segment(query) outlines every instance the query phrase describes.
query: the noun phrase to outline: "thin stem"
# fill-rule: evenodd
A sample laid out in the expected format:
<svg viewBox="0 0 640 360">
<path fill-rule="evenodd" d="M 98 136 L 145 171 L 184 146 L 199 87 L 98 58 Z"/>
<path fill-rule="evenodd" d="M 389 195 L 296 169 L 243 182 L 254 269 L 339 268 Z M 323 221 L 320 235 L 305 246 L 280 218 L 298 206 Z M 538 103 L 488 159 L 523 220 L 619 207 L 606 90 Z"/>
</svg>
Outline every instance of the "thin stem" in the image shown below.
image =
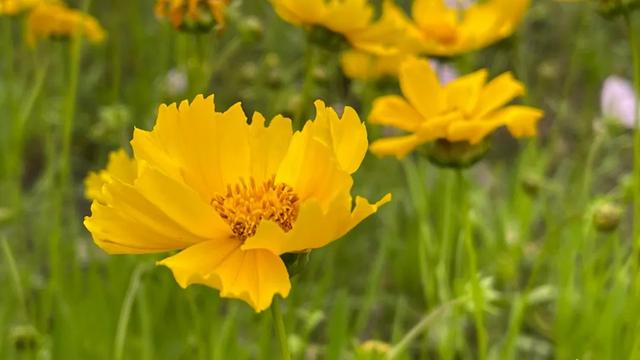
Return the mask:
<svg viewBox="0 0 640 360">
<path fill-rule="evenodd" d="M 120 311 L 114 343 L 114 359 L 117 360 L 123 359 L 124 347 L 128 325 L 134 300 L 136 298 L 140 285 L 141 277 L 145 271 L 149 268 L 150 264 L 148 263 L 144 263 L 137 266 L 132 273 L 129 285 Z"/>
<path fill-rule="evenodd" d="M 414 341 L 422 332 L 428 328 L 445 313 L 451 308 L 460 304 L 466 299 L 462 298 L 458 298 L 441 305 L 422 318 L 387 354 L 386 359 L 395 359 L 405 351 L 412 341 Z"/>
<path fill-rule="evenodd" d="M 472 290 L 472 297 L 477 340 L 478 351 L 477 358 L 481 360 L 486 359 L 487 351 L 488 336 L 485 328 L 484 319 L 484 300 L 480 282 L 480 278 L 477 268 L 477 256 L 472 238 L 471 223 L 469 217 L 470 206 L 469 201 L 469 193 L 467 184 L 462 170 L 458 170 L 457 174 L 459 190 L 461 194 L 463 207 L 462 213 L 462 235 L 464 239 L 464 243 L 468 258 L 469 273 Z"/>
<path fill-rule="evenodd" d="M 312 94 L 314 85 L 313 77 L 314 59 L 314 45 L 311 39 L 311 32 L 309 32 L 306 41 L 306 47 L 304 56 L 305 64 L 305 74 L 299 107 L 296 115 L 294 119 L 294 129 L 298 129 L 303 125 L 305 121 L 303 118 L 306 114 L 305 110 Z"/>
<path fill-rule="evenodd" d="M 453 216 L 452 205 L 455 194 L 453 190 L 454 180 L 450 171 L 446 170 L 443 198 L 444 197 L 442 226 L 440 236 L 440 261 L 437 266 L 436 270 L 438 281 L 438 288 L 439 296 L 442 302 L 449 300 L 451 298 L 449 281 L 451 280 L 449 274 L 451 267 L 451 251 L 453 244 L 451 240 L 452 236 Z"/>
<path fill-rule="evenodd" d="M 280 299 L 277 297 L 275 297 L 271 306 L 272 313 L 275 331 L 277 336 L 281 352 L 281 358 L 284 360 L 291 360 L 291 356 L 288 345 L 288 340 L 285 326 L 280 305 Z"/>
<path fill-rule="evenodd" d="M 629 33 L 629 44 L 631 49 L 633 68 L 633 75 L 636 99 L 636 109 L 633 151 L 634 155 L 633 176 L 633 249 L 634 259 L 637 259 L 640 254 L 640 39 L 634 28 L 634 24 L 629 14 L 625 14 L 625 21 L 627 25 Z"/>
<path fill-rule="evenodd" d="M 12 282 L 13 282 L 15 294 L 18 302 L 20 304 L 23 315 L 26 318 L 28 314 L 27 309 L 24 293 L 19 273 L 12 251 L 6 238 L 2 237 L 0 241 L 5 260 L 5 262 L 7 265 Z"/>
</svg>

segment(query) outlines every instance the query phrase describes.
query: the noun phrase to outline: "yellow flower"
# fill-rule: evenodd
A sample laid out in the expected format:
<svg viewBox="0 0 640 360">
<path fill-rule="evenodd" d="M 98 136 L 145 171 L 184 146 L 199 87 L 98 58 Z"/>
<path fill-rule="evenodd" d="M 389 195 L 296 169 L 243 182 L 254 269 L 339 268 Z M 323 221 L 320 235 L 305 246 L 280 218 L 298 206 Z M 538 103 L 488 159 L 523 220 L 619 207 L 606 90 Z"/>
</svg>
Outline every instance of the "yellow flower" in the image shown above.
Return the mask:
<svg viewBox="0 0 640 360">
<path fill-rule="evenodd" d="M 396 52 L 394 46 L 401 33 L 401 29 L 383 16 L 379 21 L 373 22 L 373 16 L 374 10 L 367 0 L 270 0 L 279 16 L 286 21 L 292 24 L 313 29 L 322 29 L 347 40 L 355 49 L 373 53 L 386 54 Z"/>
<path fill-rule="evenodd" d="M 511 100 L 524 94 L 525 87 L 507 72 L 486 83 L 487 71 L 483 69 L 457 79 L 443 86 L 439 82 L 435 73 L 426 60 L 410 59 L 402 64 L 399 77 L 400 85 L 404 98 L 396 95 L 385 96 L 375 99 L 370 117 L 370 122 L 396 127 L 411 134 L 378 140 L 371 145 L 371 151 L 378 155 L 394 155 L 401 158 L 421 144 L 438 139 L 442 139 L 452 142 L 467 142 L 471 144 L 477 144 L 498 127 L 505 126 L 514 137 L 535 136 L 537 122 L 543 115 L 542 111 L 531 107 L 517 105 L 505 106 Z"/>
<path fill-rule="evenodd" d="M 414 0 L 412 8 L 412 14 L 418 29 L 422 35 L 422 51 L 430 55 L 453 56 L 476 50 L 490 45 L 512 34 L 522 19 L 530 1 L 526 0 L 494 0 L 478 1 L 466 7 L 459 5 L 455 7 L 449 6 L 445 3 L 459 0 Z"/>
<path fill-rule="evenodd" d="M 124 149 L 121 149 L 110 153 L 106 169 L 96 172 L 90 172 L 84 181 L 85 189 L 85 197 L 90 200 L 97 200 L 103 203 L 105 202 L 102 192 L 103 185 L 112 182 L 114 178 L 127 183 L 132 183 L 136 176 L 137 165 L 135 160 L 131 159 L 127 154 Z"/>
<path fill-rule="evenodd" d="M 269 307 L 276 292 L 286 298 L 290 290 L 289 274 L 280 256 L 322 247 L 342 236 L 391 198 L 388 194 L 373 205 L 360 196 L 355 198 L 355 207 L 350 193 L 353 183 L 352 174 L 358 169 L 367 149 L 366 128 L 352 108 L 346 107 L 341 118 L 321 101 L 316 101 L 316 118 L 305 125 L 302 131 L 293 132 L 290 120 L 278 115 L 266 127 L 263 115 L 254 112 L 250 126 L 239 102 L 223 113 L 215 112 L 213 97 L 203 98 L 200 94 L 191 104 L 185 102 L 160 107 L 156 124 L 152 131 L 135 130 L 132 142 L 137 168 L 135 180 L 113 175 L 102 187 L 101 198 L 92 203 L 92 214 L 84 222 L 97 245 L 109 253 L 150 253 L 182 250 L 158 263 L 171 269 L 179 285 L 202 284 L 219 289 L 221 297 L 241 298 L 259 312 Z"/>
<path fill-rule="evenodd" d="M 94 43 L 102 42 L 106 36 L 105 32 L 96 19 L 89 15 L 69 8 L 62 4 L 44 2 L 37 5 L 29 14 L 27 21 L 28 30 L 27 35 L 27 39 L 30 45 L 34 46 L 40 39 L 47 38 L 67 38 L 78 32 Z"/>
<path fill-rule="evenodd" d="M 350 50 L 346 51 L 342 54 L 340 59 L 342 70 L 347 77 L 354 79 L 368 80 L 377 79 L 386 76 L 397 76 L 398 70 L 402 62 L 416 54 L 418 49 L 417 40 L 420 36 L 416 29 L 400 8 L 392 0 L 385 0 L 383 7 L 380 23 L 387 24 L 386 28 L 393 29 L 397 29 L 397 35 L 393 41 L 393 45 L 397 52 L 379 54 L 356 50 Z"/>
<path fill-rule="evenodd" d="M 0 15 L 15 15 L 22 12 L 30 9 L 37 5 L 40 0 L 0 0 Z"/>
<path fill-rule="evenodd" d="M 155 12 L 157 17 L 167 19 L 175 29 L 194 31 L 208 31 L 215 26 L 219 29 L 223 29 L 225 24 L 225 19 L 224 12 L 230 1 L 231 0 L 156 0 Z"/>
</svg>

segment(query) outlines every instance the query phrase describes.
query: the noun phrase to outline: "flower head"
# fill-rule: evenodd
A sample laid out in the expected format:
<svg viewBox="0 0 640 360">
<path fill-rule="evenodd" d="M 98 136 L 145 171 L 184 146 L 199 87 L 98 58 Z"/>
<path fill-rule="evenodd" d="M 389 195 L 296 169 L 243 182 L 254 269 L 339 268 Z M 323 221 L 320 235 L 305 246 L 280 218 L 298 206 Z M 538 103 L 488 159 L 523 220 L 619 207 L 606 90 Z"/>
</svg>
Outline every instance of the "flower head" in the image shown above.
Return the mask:
<svg viewBox="0 0 640 360">
<path fill-rule="evenodd" d="M 629 80 L 616 76 L 609 76 L 603 84 L 601 94 L 601 109 L 603 116 L 617 120 L 623 125 L 628 128 L 633 128 L 635 125 L 636 109 L 637 111 L 636 95 L 632 85 Z"/>
<path fill-rule="evenodd" d="M 42 0 L 0 0 L 0 15 L 15 15 L 28 10 L 32 8 L 38 4 Z"/>
<path fill-rule="evenodd" d="M 337 36 L 346 40 L 356 49 L 372 53 L 387 54 L 395 52 L 395 43 L 402 34 L 401 29 L 393 17 L 387 17 L 383 14 L 380 20 L 373 22 L 374 9 L 371 4 L 366 0 L 271 0 L 275 10 L 281 18 L 290 23 L 299 26 L 303 26 L 322 34 L 322 38 Z"/>
<path fill-rule="evenodd" d="M 480 1 L 472 3 L 467 0 L 414 0 L 412 10 L 412 16 L 418 30 L 422 35 L 420 40 L 422 51 L 430 55 L 447 56 L 453 56 L 483 48 L 511 35 L 516 29 L 529 5 L 529 0 L 492 0 Z"/>
<path fill-rule="evenodd" d="M 280 255 L 301 252 L 321 247 L 339 238 L 390 199 L 390 194 L 373 204 L 357 196 L 354 207 L 351 192 L 353 183 L 352 174 L 358 169 L 367 149 L 366 129 L 353 109 L 346 107 L 341 118 L 321 101 L 316 101 L 316 119 L 307 122 L 302 131 L 292 132 L 290 119 L 277 115 L 266 127 L 264 116 L 254 112 L 250 125 L 239 103 L 222 113 L 215 111 L 213 97 L 198 96 L 191 104 L 185 102 L 160 107 L 156 124 L 152 131 L 135 130 L 132 142 L 136 164 L 136 176 L 132 179 L 116 175 L 107 168 L 108 178 L 92 204 L 92 215 L 84 220 L 97 245 L 109 253 L 148 253 L 182 250 L 158 263 L 171 269 L 179 285 L 204 284 L 220 290 L 221 296 L 243 299 L 259 312 L 269 307 L 276 292 L 286 298 L 290 290 L 289 275 Z"/>
<path fill-rule="evenodd" d="M 217 29 L 223 29 L 225 24 L 225 19 L 224 12 L 230 1 L 231 0 L 156 0 L 155 11 L 157 17 L 170 20 L 169 21 L 174 28 L 187 31 L 202 31 L 206 32 L 215 26 Z"/>
<path fill-rule="evenodd" d="M 374 123 L 392 126 L 408 132 L 408 135 L 378 140 L 371 145 L 371 151 L 378 155 L 394 155 L 401 158 L 418 146 L 431 141 L 441 139 L 451 143 L 466 142 L 472 145 L 477 144 L 498 127 L 505 126 L 514 137 L 532 136 L 536 134 L 536 125 L 543 112 L 534 108 L 519 105 L 505 106 L 512 99 L 523 94 L 525 90 L 523 85 L 514 79 L 510 73 L 504 73 L 487 83 L 487 70 L 482 70 L 458 78 L 443 86 L 427 60 L 410 59 L 402 64 L 399 77 L 401 89 L 404 96 L 391 95 L 378 98 L 374 101 L 370 121 Z"/>
<path fill-rule="evenodd" d="M 28 30 L 27 35 L 28 42 L 33 46 L 41 39 L 46 38 L 70 38 L 74 33 L 79 33 L 84 36 L 90 41 L 94 43 L 102 42 L 106 36 L 104 30 L 94 17 L 76 10 L 71 9 L 62 4 L 41 2 L 29 14 L 27 21 Z"/>
</svg>

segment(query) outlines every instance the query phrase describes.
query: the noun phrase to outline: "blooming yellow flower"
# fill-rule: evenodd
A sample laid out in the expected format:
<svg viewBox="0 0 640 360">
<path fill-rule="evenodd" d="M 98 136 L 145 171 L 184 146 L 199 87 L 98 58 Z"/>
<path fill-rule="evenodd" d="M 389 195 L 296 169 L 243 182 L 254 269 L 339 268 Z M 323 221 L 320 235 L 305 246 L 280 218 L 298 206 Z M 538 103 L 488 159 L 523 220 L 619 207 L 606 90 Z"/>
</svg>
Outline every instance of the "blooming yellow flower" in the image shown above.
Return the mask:
<svg viewBox="0 0 640 360">
<path fill-rule="evenodd" d="M 305 125 L 302 131 L 293 132 L 290 120 L 278 115 L 266 127 L 264 116 L 255 112 L 250 125 L 239 103 L 221 113 L 215 111 L 213 97 L 203 98 L 200 94 L 191 104 L 185 102 L 160 107 L 156 124 L 152 131 L 135 130 L 132 142 L 137 168 L 135 179 L 118 176 L 108 169 L 109 176 L 91 207 L 92 213 L 84 222 L 97 245 L 109 253 L 149 253 L 182 250 L 158 263 L 171 269 L 179 285 L 202 284 L 219 289 L 221 296 L 243 299 L 257 311 L 267 309 L 276 293 L 286 297 L 290 290 L 289 275 L 280 255 L 301 252 L 324 246 L 342 236 L 391 198 L 388 194 L 373 205 L 360 196 L 355 198 L 355 207 L 350 193 L 353 183 L 352 174 L 358 169 L 367 149 L 366 128 L 352 108 L 346 107 L 341 118 L 321 101 L 316 101 L 316 118 Z"/>
<path fill-rule="evenodd" d="M 102 193 L 102 189 L 104 184 L 112 182 L 114 178 L 130 184 L 136 177 L 137 166 L 136 161 L 128 156 L 124 149 L 121 149 L 110 153 L 107 165 L 105 169 L 98 172 L 90 172 L 84 181 L 85 189 L 85 197 L 90 200 L 97 200 L 104 203 L 105 201 Z"/>
<path fill-rule="evenodd" d="M 37 5 L 29 14 L 27 21 L 28 32 L 27 33 L 27 40 L 33 47 L 40 39 L 47 38 L 66 38 L 77 32 L 81 33 L 84 36 L 90 41 L 94 43 L 102 42 L 106 36 L 105 32 L 96 19 L 89 15 L 76 10 L 73 10 L 60 3 L 46 3 L 44 2 Z"/>
<path fill-rule="evenodd" d="M 42 0 L 0 0 L 0 15 L 14 15 L 30 9 L 36 5 Z"/>
<path fill-rule="evenodd" d="M 373 22 L 374 9 L 371 4 L 366 0 L 270 0 L 279 16 L 289 23 L 299 26 L 324 29 L 345 39 L 356 49 L 373 53 L 386 54 L 396 52 L 395 44 L 401 34 L 401 28 L 397 27 L 395 23 L 383 15 L 379 21 Z"/>
<path fill-rule="evenodd" d="M 161 18 L 168 19 L 173 27 L 177 29 L 190 30 L 198 30 L 209 31 L 214 25 L 219 29 L 224 28 L 225 22 L 224 12 L 230 0 L 156 0 L 155 12 L 157 17 Z"/>
<path fill-rule="evenodd" d="M 542 111 L 531 107 L 517 105 L 505 106 L 511 100 L 524 94 L 525 87 L 507 72 L 486 83 L 487 71 L 483 69 L 456 79 L 442 86 L 427 60 L 409 59 L 401 65 L 399 80 L 404 98 L 396 95 L 383 96 L 374 101 L 372 111 L 369 118 L 371 122 L 396 127 L 411 134 L 378 140 L 371 145 L 371 151 L 378 155 L 394 155 L 401 158 L 418 146 L 432 140 L 441 139 L 451 142 L 467 142 L 471 144 L 477 144 L 498 127 L 505 126 L 514 137 L 535 136 L 537 122 L 543 115 Z"/>
<path fill-rule="evenodd" d="M 493 0 L 479 1 L 467 6 L 446 4 L 451 2 L 460 4 L 468 1 L 454 0 L 414 0 L 412 8 L 412 16 L 421 35 L 421 41 L 422 51 L 430 55 L 453 56 L 483 48 L 511 35 L 516 29 L 529 5 L 530 0 Z"/>
</svg>

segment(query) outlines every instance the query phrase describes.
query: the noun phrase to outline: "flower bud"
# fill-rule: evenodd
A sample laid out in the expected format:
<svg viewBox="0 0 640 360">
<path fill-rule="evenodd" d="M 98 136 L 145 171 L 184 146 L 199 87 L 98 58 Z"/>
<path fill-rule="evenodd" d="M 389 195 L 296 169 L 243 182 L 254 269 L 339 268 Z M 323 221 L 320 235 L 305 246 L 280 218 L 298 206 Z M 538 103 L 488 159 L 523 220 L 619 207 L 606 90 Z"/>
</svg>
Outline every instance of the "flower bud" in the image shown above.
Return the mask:
<svg viewBox="0 0 640 360">
<path fill-rule="evenodd" d="M 391 346 L 387 343 L 382 341 L 376 340 L 367 340 L 358 346 L 356 350 L 356 354 L 355 359 L 360 360 L 381 360 L 386 358 L 387 353 L 391 350 Z"/>
<path fill-rule="evenodd" d="M 41 342 L 40 335 L 35 327 L 31 325 L 18 325 L 13 327 L 9 331 L 9 336 L 10 342 L 14 347 L 18 351 L 31 351 L 35 350 L 39 347 Z"/>
<path fill-rule="evenodd" d="M 489 141 L 482 141 L 476 144 L 472 144 L 466 141 L 459 141 L 453 142 L 443 139 L 439 139 L 434 142 L 427 144 L 424 149 L 427 157 L 431 162 L 441 167 L 458 168 L 466 168 L 473 165 L 485 156 L 490 147 Z"/>
<path fill-rule="evenodd" d="M 592 221 L 595 228 L 599 231 L 605 233 L 611 232 L 617 229 L 621 219 L 623 211 L 620 207 L 614 204 L 610 203 L 604 203 L 597 206 L 594 212 Z"/>
<path fill-rule="evenodd" d="M 521 181 L 521 186 L 523 191 L 528 195 L 533 198 L 534 198 L 538 195 L 539 191 L 542 186 L 542 181 L 539 176 L 531 174 L 526 174 Z"/>
<path fill-rule="evenodd" d="M 238 26 L 239 31 L 244 37 L 246 41 L 253 42 L 259 41 L 262 37 L 264 32 L 264 28 L 261 22 L 257 17 L 253 16 L 249 16 L 241 20 Z"/>
</svg>

